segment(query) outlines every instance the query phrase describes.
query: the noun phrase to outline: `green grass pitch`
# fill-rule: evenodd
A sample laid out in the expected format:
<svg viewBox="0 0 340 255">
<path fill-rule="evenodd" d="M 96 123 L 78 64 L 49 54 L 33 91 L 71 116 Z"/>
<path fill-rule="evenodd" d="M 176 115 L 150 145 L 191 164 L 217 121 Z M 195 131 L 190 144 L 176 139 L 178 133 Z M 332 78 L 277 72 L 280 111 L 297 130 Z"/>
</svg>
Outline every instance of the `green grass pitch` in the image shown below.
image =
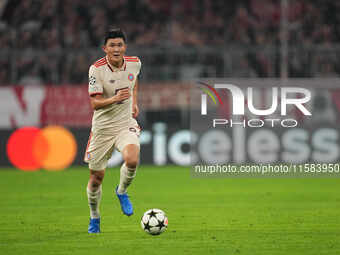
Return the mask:
<svg viewBox="0 0 340 255">
<path fill-rule="evenodd" d="M 141 166 L 134 182 L 129 191 L 136 213 L 129 218 L 121 213 L 118 200 L 113 194 L 113 188 L 117 184 L 119 176 L 118 168 L 108 170 L 103 185 L 103 197 L 101 205 L 102 233 L 89 235 L 87 231 L 89 216 L 86 193 L 86 186 L 89 171 L 85 168 L 72 168 L 62 172 L 49 172 L 43 171 L 27 173 L 16 170 L 4 169 L 0 171 L 0 254 L 61 254 L 96 254 L 100 255 L 113 254 L 176 254 L 242 254 L 276 255 L 307 254 L 324 255 L 340 254 L 340 179 L 195 179 L 190 176 L 189 169 L 174 166 L 162 167 Z M 168 214 L 169 226 L 166 232 L 158 236 L 151 236 L 141 230 L 140 221 L 143 212 L 150 208 L 160 208 Z"/>
</svg>

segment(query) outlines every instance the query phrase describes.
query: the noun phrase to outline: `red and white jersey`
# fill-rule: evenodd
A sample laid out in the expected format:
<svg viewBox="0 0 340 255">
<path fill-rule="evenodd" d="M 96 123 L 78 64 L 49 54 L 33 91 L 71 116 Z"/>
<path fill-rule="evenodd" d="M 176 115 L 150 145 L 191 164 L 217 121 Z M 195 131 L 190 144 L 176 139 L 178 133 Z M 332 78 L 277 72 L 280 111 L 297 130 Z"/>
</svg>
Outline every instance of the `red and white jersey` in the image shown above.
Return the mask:
<svg viewBox="0 0 340 255">
<path fill-rule="evenodd" d="M 90 66 L 89 73 L 89 94 L 94 95 L 101 94 L 105 99 L 114 96 L 121 89 L 126 88 L 130 88 L 131 97 L 123 102 L 112 104 L 94 111 L 92 122 L 92 132 L 100 131 L 102 133 L 114 134 L 124 128 L 125 128 L 135 121 L 132 116 L 132 98 L 134 86 L 141 67 L 141 63 L 138 57 L 132 57 L 124 56 L 124 62 L 121 68 L 117 68 L 109 64 L 109 63 L 106 57 L 100 59 Z"/>
</svg>

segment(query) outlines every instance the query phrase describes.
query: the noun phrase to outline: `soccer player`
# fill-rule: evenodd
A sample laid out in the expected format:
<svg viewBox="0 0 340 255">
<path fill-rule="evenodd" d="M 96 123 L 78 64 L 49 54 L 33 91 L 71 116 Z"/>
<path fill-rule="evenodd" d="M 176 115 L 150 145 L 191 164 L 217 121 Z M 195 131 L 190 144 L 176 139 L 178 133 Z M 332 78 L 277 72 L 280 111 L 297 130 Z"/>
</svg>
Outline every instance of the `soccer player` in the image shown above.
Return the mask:
<svg viewBox="0 0 340 255">
<path fill-rule="evenodd" d="M 115 148 L 122 153 L 124 162 L 120 170 L 120 181 L 115 191 L 120 203 L 123 213 L 128 216 L 133 215 L 133 208 L 131 203 L 127 194 L 127 188 L 135 177 L 137 165 L 138 165 L 140 148 L 139 139 L 140 128 L 135 119 L 138 116 L 139 110 L 137 103 L 137 94 L 138 84 L 137 77 L 140 71 L 141 63 L 138 57 L 129 57 L 125 56 L 127 46 L 125 33 L 120 29 L 112 29 L 107 32 L 102 48 L 106 56 L 98 60 L 90 66 L 89 73 L 89 92 L 91 105 L 94 110 L 92 121 L 92 128 L 85 154 L 84 160 L 89 164 L 90 174 L 87 190 L 88 202 L 90 209 L 90 221 L 88 229 L 89 233 L 100 233 L 100 220 L 99 207 L 102 194 L 102 183 L 109 158 Z"/>
</svg>

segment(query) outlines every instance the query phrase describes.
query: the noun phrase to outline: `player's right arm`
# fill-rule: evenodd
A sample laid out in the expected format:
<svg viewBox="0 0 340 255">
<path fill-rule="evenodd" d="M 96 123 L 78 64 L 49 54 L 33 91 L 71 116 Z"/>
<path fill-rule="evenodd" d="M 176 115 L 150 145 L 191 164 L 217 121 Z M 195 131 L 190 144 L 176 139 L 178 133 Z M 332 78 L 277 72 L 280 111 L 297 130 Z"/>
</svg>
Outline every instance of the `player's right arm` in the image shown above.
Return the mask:
<svg viewBox="0 0 340 255">
<path fill-rule="evenodd" d="M 98 69 L 98 68 L 93 65 L 92 64 L 89 70 L 89 88 L 90 102 L 93 109 L 96 110 L 102 108 L 111 104 L 117 103 L 123 101 L 127 99 L 131 96 L 128 88 L 124 89 L 118 91 L 117 94 L 112 97 L 108 98 L 104 98 L 103 95 L 103 85 L 101 81 L 100 76 Z"/>
<path fill-rule="evenodd" d="M 131 96 L 128 88 L 120 90 L 118 92 L 115 96 L 109 98 L 105 98 L 100 94 L 91 95 L 90 100 L 92 108 L 95 110 L 99 109 L 111 104 L 117 103 L 123 101 L 127 99 Z"/>
</svg>

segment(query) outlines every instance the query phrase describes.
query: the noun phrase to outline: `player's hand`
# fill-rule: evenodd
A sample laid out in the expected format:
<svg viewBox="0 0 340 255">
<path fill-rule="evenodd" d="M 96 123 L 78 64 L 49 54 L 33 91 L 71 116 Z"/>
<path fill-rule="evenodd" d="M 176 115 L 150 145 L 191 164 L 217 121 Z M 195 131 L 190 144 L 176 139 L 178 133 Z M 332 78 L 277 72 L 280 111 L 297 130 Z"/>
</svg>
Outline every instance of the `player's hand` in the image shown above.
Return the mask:
<svg viewBox="0 0 340 255">
<path fill-rule="evenodd" d="M 138 108 L 137 104 L 133 104 L 132 109 L 132 114 L 133 118 L 136 118 L 139 114 L 139 106 Z"/>
<path fill-rule="evenodd" d="M 126 88 L 119 90 L 115 96 L 114 97 L 116 102 L 121 102 L 129 98 L 130 98 L 131 94 L 129 88 Z"/>
</svg>

